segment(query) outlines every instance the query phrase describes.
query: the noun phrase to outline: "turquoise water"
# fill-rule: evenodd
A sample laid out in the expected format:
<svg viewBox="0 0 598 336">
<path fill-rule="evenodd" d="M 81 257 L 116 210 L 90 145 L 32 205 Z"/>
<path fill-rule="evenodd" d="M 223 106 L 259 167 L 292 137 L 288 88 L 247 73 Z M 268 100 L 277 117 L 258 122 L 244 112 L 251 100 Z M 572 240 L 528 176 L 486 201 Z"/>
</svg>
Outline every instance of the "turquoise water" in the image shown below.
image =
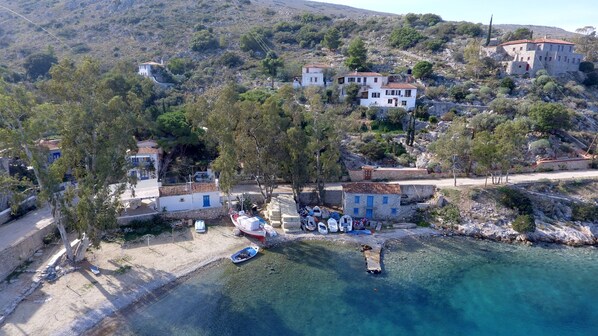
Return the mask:
<svg viewBox="0 0 598 336">
<path fill-rule="evenodd" d="M 223 262 L 195 275 L 153 301 L 126 312 L 125 317 L 117 321 L 119 335 L 598 335 L 598 249 L 589 248 L 525 247 L 459 238 L 412 238 L 388 244 L 383 257 L 384 273 L 378 276 L 366 274 L 363 256 L 356 247 L 319 242 L 298 242 L 268 250 L 245 264 L 238 266 Z"/>
</svg>

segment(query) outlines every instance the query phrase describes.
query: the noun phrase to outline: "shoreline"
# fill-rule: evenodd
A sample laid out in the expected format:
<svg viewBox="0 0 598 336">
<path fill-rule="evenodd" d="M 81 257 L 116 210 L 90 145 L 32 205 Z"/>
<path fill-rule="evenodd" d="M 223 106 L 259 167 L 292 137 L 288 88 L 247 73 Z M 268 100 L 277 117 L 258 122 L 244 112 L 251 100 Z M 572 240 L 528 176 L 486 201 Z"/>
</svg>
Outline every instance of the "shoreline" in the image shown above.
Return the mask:
<svg viewBox="0 0 598 336">
<path fill-rule="evenodd" d="M 108 318 L 115 318 L 120 313 L 168 290 L 195 273 L 203 271 L 227 258 L 233 253 L 253 242 L 243 237 L 236 237 L 231 233 L 232 225 L 213 225 L 208 228 L 208 234 L 197 234 L 190 228 L 186 228 L 180 232 L 174 232 L 174 236 L 167 233 L 153 238 L 150 245 L 146 245 L 145 241 L 127 244 L 124 248 L 114 243 L 102 243 L 100 252 L 91 251 L 88 256 L 90 262 L 100 267 L 102 275 L 95 277 L 84 266 L 67 274 L 54 283 L 46 282 L 19 304 L 12 314 L 7 316 L 0 328 L 0 332 L 12 335 L 46 334 L 55 335 L 93 335 L 94 330 Z M 325 236 L 312 233 L 282 234 L 273 238 L 266 248 L 298 241 L 320 240 L 334 243 L 375 244 L 410 236 L 439 236 L 439 232 L 429 228 L 399 229 L 379 232 L 369 236 L 329 235 Z M 35 273 L 28 279 L 22 278 L 18 280 L 26 283 L 34 280 Z"/>
</svg>

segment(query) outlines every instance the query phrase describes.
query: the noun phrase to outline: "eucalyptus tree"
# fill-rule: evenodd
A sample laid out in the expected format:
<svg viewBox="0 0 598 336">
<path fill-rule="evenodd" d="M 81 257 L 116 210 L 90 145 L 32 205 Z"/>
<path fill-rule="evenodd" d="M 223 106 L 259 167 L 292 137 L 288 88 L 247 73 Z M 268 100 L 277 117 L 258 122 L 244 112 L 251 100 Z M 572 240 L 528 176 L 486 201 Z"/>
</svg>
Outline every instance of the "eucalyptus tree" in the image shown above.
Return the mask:
<svg viewBox="0 0 598 336">
<path fill-rule="evenodd" d="M 127 151 L 137 147 L 133 136 L 141 109 L 142 99 L 133 91 L 124 93 L 115 92 L 103 78 L 99 63 L 90 59 L 85 59 L 77 65 L 67 59 L 54 66 L 50 71 L 51 79 L 44 85 L 44 90 L 54 104 L 59 122 L 62 155 L 58 165 L 60 173 L 70 173 L 76 181 L 76 187 L 66 189 L 58 204 L 59 216 L 82 236 L 87 236 L 96 247 L 105 229 L 114 226 L 121 206 L 119 198 L 129 180 L 127 173 L 129 167 L 126 157 Z M 85 251 L 87 240 L 83 239 L 84 245 L 80 251 Z"/>
<path fill-rule="evenodd" d="M 468 128 L 465 120 L 461 118 L 457 118 L 452 123 L 446 132 L 430 145 L 430 151 L 435 154 L 444 169 L 452 171 L 454 183 L 456 187 L 456 176 L 458 172 L 463 172 L 467 174 L 471 171 L 472 159 L 472 141 L 471 130 Z"/>
</svg>

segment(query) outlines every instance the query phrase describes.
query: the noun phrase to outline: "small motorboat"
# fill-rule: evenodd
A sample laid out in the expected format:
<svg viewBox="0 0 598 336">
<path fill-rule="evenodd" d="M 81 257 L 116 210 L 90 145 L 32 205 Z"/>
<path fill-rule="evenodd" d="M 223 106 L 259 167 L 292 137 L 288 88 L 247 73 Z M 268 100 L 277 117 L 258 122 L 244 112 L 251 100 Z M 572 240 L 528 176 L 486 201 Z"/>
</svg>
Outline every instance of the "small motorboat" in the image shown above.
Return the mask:
<svg viewBox="0 0 598 336">
<path fill-rule="evenodd" d="M 315 219 L 313 216 L 308 216 L 307 219 L 305 226 L 308 231 L 312 231 L 316 230 L 317 226 Z"/>
<path fill-rule="evenodd" d="M 324 234 L 324 235 L 328 234 L 328 229 L 325 223 L 322 221 L 317 224 L 318 226 L 318 230 L 320 234 Z"/>
<path fill-rule="evenodd" d="M 339 229 L 337 220 L 333 218 L 329 218 L 327 222 L 329 232 L 333 233 L 338 232 Z"/>
<path fill-rule="evenodd" d="M 242 211 L 239 212 L 231 212 L 230 215 L 231 220 L 233 223 L 240 231 L 249 236 L 256 238 L 261 241 L 265 241 L 267 233 L 263 225 L 258 218 L 254 217 L 249 217 Z"/>
<path fill-rule="evenodd" d="M 322 211 L 319 206 L 315 206 L 312 210 L 313 212 L 313 216 L 316 217 L 320 218 L 322 215 Z"/>
<path fill-rule="evenodd" d="M 195 220 L 194 226 L 195 224 L 195 229 L 196 233 L 204 233 L 206 232 L 206 228 L 205 221 L 203 220 L 197 219 L 199 220 Z"/>
<path fill-rule="evenodd" d="M 342 232 L 349 232 L 353 230 L 353 221 L 352 217 L 348 215 L 345 215 L 340 218 L 340 222 L 339 227 Z"/>
<path fill-rule="evenodd" d="M 257 246 L 249 246 L 233 254 L 230 258 L 233 263 L 240 263 L 250 259 L 256 256 L 259 251 L 259 247 Z"/>
</svg>

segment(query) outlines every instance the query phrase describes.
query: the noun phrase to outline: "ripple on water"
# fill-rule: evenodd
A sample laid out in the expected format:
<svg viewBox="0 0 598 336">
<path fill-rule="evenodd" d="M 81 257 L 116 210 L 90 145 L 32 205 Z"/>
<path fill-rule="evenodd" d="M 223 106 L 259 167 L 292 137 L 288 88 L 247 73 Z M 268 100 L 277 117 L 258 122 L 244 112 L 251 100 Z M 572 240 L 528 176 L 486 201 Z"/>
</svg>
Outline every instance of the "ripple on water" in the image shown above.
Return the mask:
<svg viewBox="0 0 598 336">
<path fill-rule="evenodd" d="M 118 323 L 119 335 L 151 334 L 192 335 L 383 335 L 387 334 L 434 335 L 490 334 L 495 335 L 597 335 L 598 326 L 598 279 L 598 250 L 590 248 L 532 247 L 502 244 L 459 237 L 404 238 L 387 244 L 383 256 L 384 273 L 378 276 L 365 273 L 363 257 L 356 246 L 337 245 L 316 241 L 291 243 L 264 251 L 259 257 L 239 266 L 222 262 L 183 281 L 179 286 L 144 305 L 130 311 Z"/>
</svg>

